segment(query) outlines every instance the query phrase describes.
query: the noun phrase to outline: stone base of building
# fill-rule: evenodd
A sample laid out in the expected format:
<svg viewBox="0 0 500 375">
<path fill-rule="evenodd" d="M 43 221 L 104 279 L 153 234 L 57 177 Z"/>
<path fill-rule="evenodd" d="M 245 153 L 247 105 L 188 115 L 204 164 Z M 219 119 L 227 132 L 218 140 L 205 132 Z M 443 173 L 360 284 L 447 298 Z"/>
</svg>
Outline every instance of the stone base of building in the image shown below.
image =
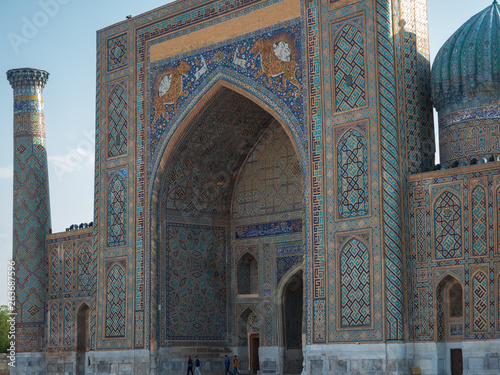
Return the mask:
<svg viewBox="0 0 500 375">
<path fill-rule="evenodd" d="M 500 340 L 484 341 L 453 342 L 441 343 L 430 342 L 418 343 L 386 344 L 351 344 L 309 345 L 303 348 L 304 366 L 301 374 L 314 375 L 412 375 L 411 367 L 419 367 L 424 375 L 451 375 L 452 353 L 461 354 L 464 375 L 500 375 Z M 17 353 L 15 362 L 16 367 L 11 369 L 11 374 L 42 375 L 74 375 L 78 374 L 95 375 L 161 375 L 184 375 L 187 371 L 187 356 L 199 357 L 201 361 L 201 374 L 206 375 L 224 374 L 224 354 L 230 356 L 237 354 L 242 361 L 240 366 L 242 375 L 248 374 L 248 358 L 245 366 L 245 355 L 242 348 L 214 348 L 186 347 L 184 348 L 163 348 L 157 351 L 137 350 L 101 351 L 80 354 L 75 352 L 43 353 Z M 260 369 L 256 374 L 286 374 L 286 354 L 280 347 L 260 347 L 259 352 L 259 363 Z"/>
<path fill-rule="evenodd" d="M 463 370 L 463 375 L 496 375 L 500 374 L 500 340 L 487 340 L 483 341 L 475 341 L 457 342 L 435 343 L 436 342 L 407 344 L 409 351 L 409 355 L 413 356 L 413 363 L 421 368 L 423 374 L 435 375 L 446 374 L 451 374 L 451 354 L 453 349 L 460 349 L 462 354 Z"/>
<path fill-rule="evenodd" d="M 157 374 L 156 357 L 155 352 L 151 352 L 147 350 L 119 350 L 115 351 L 99 351 L 87 353 L 86 372 L 81 374 L 92 375 L 100 374 L 105 375 L 131 374 L 142 375 Z"/>
<path fill-rule="evenodd" d="M 351 375 L 362 375 L 366 374 L 375 375 L 407 375 L 411 374 L 410 365 L 407 359 L 407 348 L 406 344 L 385 344 L 344 344 L 322 345 L 314 345 L 306 346 L 304 351 L 305 361 L 305 374 L 312 375 L 334 374 Z"/>
<path fill-rule="evenodd" d="M 45 353 L 17 353 L 15 356 L 15 367 L 10 368 L 12 374 L 35 375 L 39 375 L 46 374 L 46 370 Z"/>
<path fill-rule="evenodd" d="M 189 355 L 193 360 L 193 372 L 194 368 L 195 356 L 198 356 L 200 360 L 200 371 L 202 375 L 223 374 L 224 370 L 224 357 L 227 353 L 228 356 L 232 355 L 233 351 L 231 349 L 223 347 L 182 347 L 180 348 L 160 348 L 157 353 L 158 374 L 172 375 L 177 374 L 186 374 L 188 357 Z"/>
<path fill-rule="evenodd" d="M 456 354 L 461 354 L 463 375 L 500 375 L 500 340 L 450 342 L 444 343 L 429 342 L 421 343 L 387 344 L 351 344 L 311 345 L 304 348 L 305 365 L 304 374 L 313 375 L 411 375 L 411 367 L 419 367 L 422 373 L 428 375 L 451 375 L 452 357 L 452 349 L 462 350 Z"/>
</svg>

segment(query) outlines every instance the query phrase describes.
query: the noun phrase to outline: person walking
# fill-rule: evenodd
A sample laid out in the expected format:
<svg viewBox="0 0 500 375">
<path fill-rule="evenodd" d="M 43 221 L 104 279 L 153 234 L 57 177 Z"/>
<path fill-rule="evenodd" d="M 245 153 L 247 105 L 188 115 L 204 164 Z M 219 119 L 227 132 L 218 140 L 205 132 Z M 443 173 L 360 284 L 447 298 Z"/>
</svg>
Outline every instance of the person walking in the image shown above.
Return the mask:
<svg viewBox="0 0 500 375">
<path fill-rule="evenodd" d="M 188 365 L 187 374 L 185 375 L 189 375 L 190 372 L 192 374 L 190 375 L 194 375 L 193 372 L 193 362 L 190 356 L 188 356 Z"/>
<path fill-rule="evenodd" d="M 224 363 L 225 367 L 225 374 L 223 375 L 227 375 L 229 372 L 229 375 L 233 375 L 232 374 L 229 369 L 230 367 L 230 360 L 227 355 L 225 355 L 225 359 Z"/>
<path fill-rule="evenodd" d="M 233 375 L 237 375 L 235 374 L 242 375 L 239 372 L 237 366 L 238 368 L 238 360 L 236 354 L 233 359 Z"/>
<path fill-rule="evenodd" d="M 200 368 L 200 361 L 196 355 L 195 360 L 195 375 L 201 375 Z"/>
</svg>

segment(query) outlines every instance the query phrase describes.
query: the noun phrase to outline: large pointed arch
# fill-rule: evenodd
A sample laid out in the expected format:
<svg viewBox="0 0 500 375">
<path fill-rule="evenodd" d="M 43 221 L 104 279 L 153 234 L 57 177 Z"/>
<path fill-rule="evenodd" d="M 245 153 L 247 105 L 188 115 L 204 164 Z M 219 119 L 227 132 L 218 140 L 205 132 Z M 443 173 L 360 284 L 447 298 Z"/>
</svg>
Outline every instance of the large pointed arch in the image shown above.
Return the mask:
<svg viewBox="0 0 500 375">
<path fill-rule="evenodd" d="M 263 93 L 258 88 L 247 85 L 245 78 L 237 79 L 232 71 L 230 76 L 222 70 L 203 85 L 204 90 L 191 98 L 188 102 L 179 109 L 176 118 L 172 123 L 170 130 L 163 135 L 159 143 L 157 156 L 152 162 L 152 173 L 148 182 L 150 202 L 152 197 L 158 192 L 161 181 L 161 175 L 164 171 L 169 158 L 175 147 L 192 123 L 202 112 L 219 91 L 225 88 L 232 90 L 243 96 L 261 107 L 278 121 L 288 135 L 294 147 L 302 162 L 304 177 L 308 177 L 308 165 L 304 162 L 307 158 L 307 152 L 306 145 L 297 120 L 288 108 L 279 105 L 280 100 L 270 92 Z"/>
<path fill-rule="evenodd" d="M 147 244 L 149 248 L 145 253 L 147 267 L 151 276 L 145 281 L 149 284 L 145 289 L 150 289 L 152 285 L 159 284 L 158 267 L 153 265 L 152 260 L 159 257 L 160 225 L 159 217 L 160 207 L 159 209 L 161 190 L 164 175 L 170 159 L 174 153 L 177 146 L 189 130 L 194 121 L 209 107 L 216 96 L 223 90 L 235 92 L 256 105 L 266 112 L 283 128 L 291 142 L 300 162 L 305 186 L 307 183 L 309 174 L 308 170 L 306 145 L 297 120 L 288 109 L 279 106 L 279 100 L 270 93 L 263 94 L 254 87 L 249 87 L 244 81 L 225 74 L 221 72 L 209 79 L 202 93 L 193 96 L 191 100 L 178 109 L 177 120 L 173 120 L 171 130 L 165 133 L 159 143 L 158 149 L 159 151 L 152 163 L 148 186 L 148 195 L 147 218 L 150 222 L 146 224 L 149 231 L 149 240 Z M 152 312 L 157 311 L 160 303 L 157 295 L 152 295 L 149 304 Z M 159 317 L 155 314 L 151 315 L 153 325 L 157 326 Z M 307 202 L 306 196 L 303 201 Z"/>
</svg>

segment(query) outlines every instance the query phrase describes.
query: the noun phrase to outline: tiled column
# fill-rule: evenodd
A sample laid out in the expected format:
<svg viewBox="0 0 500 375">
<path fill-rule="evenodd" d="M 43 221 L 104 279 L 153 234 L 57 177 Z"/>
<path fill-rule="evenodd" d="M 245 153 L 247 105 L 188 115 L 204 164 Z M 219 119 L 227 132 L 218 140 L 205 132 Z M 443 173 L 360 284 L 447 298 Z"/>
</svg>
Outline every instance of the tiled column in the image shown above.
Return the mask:
<svg viewBox="0 0 500 375">
<path fill-rule="evenodd" d="M 16 352 L 38 352 L 44 349 L 44 337 L 47 275 L 46 270 L 47 257 L 45 239 L 51 228 L 48 174 L 44 114 L 44 107 L 42 91 L 47 81 L 49 75 L 46 71 L 28 68 L 8 70 L 7 77 L 14 91 L 14 166 L 13 239 L 13 258 L 16 270 Z"/>
</svg>

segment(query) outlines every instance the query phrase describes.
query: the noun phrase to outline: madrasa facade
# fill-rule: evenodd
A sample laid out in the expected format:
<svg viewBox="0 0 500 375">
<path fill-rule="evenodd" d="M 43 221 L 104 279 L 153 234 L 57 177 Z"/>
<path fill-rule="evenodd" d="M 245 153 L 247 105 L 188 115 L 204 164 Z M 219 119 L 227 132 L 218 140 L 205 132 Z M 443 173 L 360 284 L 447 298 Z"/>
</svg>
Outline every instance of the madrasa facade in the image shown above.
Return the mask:
<svg viewBox="0 0 500 375">
<path fill-rule="evenodd" d="M 180 0 L 97 31 L 95 182 L 93 225 L 72 226 L 62 233 L 51 233 L 43 90 L 48 78 L 47 71 L 25 68 L 6 73 L 14 91 L 14 207 L 13 254 L 16 265 L 16 372 L 26 374 L 185 374 L 188 356 L 199 356 L 202 374 L 222 374 L 224 357 L 238 355 L 241 374 L 412 374 L 499 374 L 500 368 L 500 5 L 495 1 L 470 19 L 444 44 L 430 69 L 426 0 Z M 439 113 L 440 165 L 435 165 L 433 105 Z"/>
</svg>

